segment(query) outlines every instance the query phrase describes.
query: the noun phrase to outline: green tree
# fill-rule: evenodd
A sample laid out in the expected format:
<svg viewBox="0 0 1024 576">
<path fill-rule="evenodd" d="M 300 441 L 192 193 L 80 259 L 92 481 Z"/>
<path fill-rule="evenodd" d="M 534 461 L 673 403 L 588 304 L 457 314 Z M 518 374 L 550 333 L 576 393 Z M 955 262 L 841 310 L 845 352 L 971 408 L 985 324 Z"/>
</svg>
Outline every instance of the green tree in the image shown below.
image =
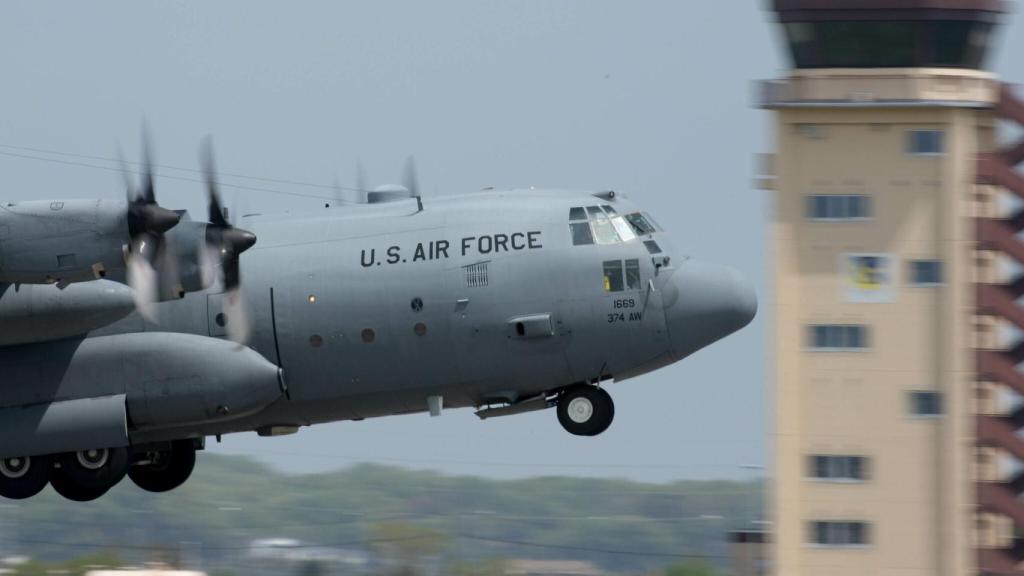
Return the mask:
<svg viewBox="0 0 1024 576">
<path fill-rule="evenodd" d="M 379 557 L 386 560 L 394 569 L 393 574 L 410 575 L 418 573 L 418 569 L 428 561 L 437 557 L 446 546 L 447 540 L 444 534 L 430 527 L 421 525 L 402 522 L 381 522 L 371 529 L 371 545 Z"/>
</svg>

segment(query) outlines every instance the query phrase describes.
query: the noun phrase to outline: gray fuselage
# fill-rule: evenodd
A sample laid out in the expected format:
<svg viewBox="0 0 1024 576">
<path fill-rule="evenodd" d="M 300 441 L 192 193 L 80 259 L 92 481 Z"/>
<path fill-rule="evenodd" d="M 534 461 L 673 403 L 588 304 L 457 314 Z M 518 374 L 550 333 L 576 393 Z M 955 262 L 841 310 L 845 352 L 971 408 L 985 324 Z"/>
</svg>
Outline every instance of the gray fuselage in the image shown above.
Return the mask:
<svg viewBox="0 0 1024 576">
<path fill-rule="evenodd" d="M 600 205 L 620 215 L 641 213 L 639 208 L 621 197 L 610 199 L 586 193 L 514 190 L 427 199 L 421 212 L 415 199 L 289 215 L 246 215 L 238 225 L 256 233 L 260 241 L 242 257 L 242 286 L 252 322 L 251 347 L 283 370 L 289 394 L 255 415 L 223 423 L 143 434 L 139 440 L 226 433 L 272 426 L 294 426 L 428 410 L 428 396 L 442 396 L 446 408 L 511 403 L 578 383 L 631 377 L 665 366 L 742 327 L 752 319 L 757 306 L 752 290 L 733 270 L 690 260 L 675 252 L 661 228 L 640 234 L 623 219 L 613 223 L 608 213 L 594 213 Z M 221 337 L 225 335 L 224 294 L 207 291 L 157 305 L 158 323 L 148 324 L 135 314 L 93 335 L 146 331 L 180 332 Z M 596 223 L 590 244 L 575 245 L 569 219 L 590 208 L 590 219 L 600 218 L 619 234 L 599 235 Z"/>
</svg>

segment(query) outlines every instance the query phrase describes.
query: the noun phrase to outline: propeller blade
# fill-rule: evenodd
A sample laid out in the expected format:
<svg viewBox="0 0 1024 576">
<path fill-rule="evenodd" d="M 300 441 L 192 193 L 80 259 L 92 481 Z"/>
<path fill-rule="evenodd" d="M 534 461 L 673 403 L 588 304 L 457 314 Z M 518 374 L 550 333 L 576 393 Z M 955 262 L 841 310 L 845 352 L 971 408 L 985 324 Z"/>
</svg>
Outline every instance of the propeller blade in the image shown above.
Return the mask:
<svg viewBox="0 0 1024 576">
<path fill-rule="evenodd" d="M 248 308 L 240 290 L 236 289 L 227 292 L 222 301 L 222 305 L 226 320 L 225 329 L 229 339 L 239 344 L 245 345 L 249 340 L 251 333 L 251 322 Z"/>
<path fill-rule="evenodd" d="M 338 179 L 337 174 L 335 174 L 333 184 L 333 191 L 335 206 L 340 206 L 345 203 L 343 191 L 341 187 Z"/>
<path fill-rule="evenodd" d="M 152 323 L 156 321 L 154 305 L 158 298 L 157 285 L 157 275 L 147 256 L 153 255 L 157 249 L 151 236 L 147 234 L 142 234 L 134 241 L 126 262 L 128 283 L 132 290 L 132 296 L 137 310 L 142 317 Z"/>
<path fill-rule="evenodd" d="M 160 300 L 183 298 L 186 292 L 181 282 L 181 278 L 178 268 L 178 257 L 174 242 L 169 238 L 165 238 L 160 242 L 153 266 L 157 274 L 157 287 Z"/>
<path fill-rule="evenodd" d="M 409 156 L 407 159 L 403 169 L 402 184 L 410 193 L 414 197 L 420 197 L 415 160 L 413 156 Z"/>
<path fill-rule="evenodd" d="M 137 196 L 134 183 L 131 177 L 131 173 L 124 158 L 122 150 L 119 143 L 115 143 L 117 159 L 124 183 L 127 202 L 130 204 L 136 200 Z"/>
<path fill-rule="evenodd" d="M 216 226 L 221 227 L 231 227 L 224 216 L 223 206 L 219 192 L 216 179 L 216 170 L 213 150 L 212 137 L 208 135 L 203 140 L 200 155 L 200 161 L 206 184 L 209 198 L 208 214 L 210 222 Z"/>
<path fill-rule="evenodd" d="M 151 151 L 151 144 L 148 132 L 148 126 L 144 120 L 142 130 L 143 167 L 141 196 L 141 200 L 148 204 L 156 204 L 154 189 L 153 167 Z"/>
<path fill-rule="evenodd" d="M 222 282 L 220 251 L 219 247 L 212 244 L 208 241 L 204 249 L 201 249 L 199 255 L 199 262 L 202 287 L 208 288 L 218 282 Z"/>
<path fill-rule="evenodd" d="M 360 160 L 357 160 L 356 169 L 356 178 L 355 187 L 365 198 L 365 194 L 368 190 L 367 187 L 365 170 L 364 166 Z"/>
</svg>

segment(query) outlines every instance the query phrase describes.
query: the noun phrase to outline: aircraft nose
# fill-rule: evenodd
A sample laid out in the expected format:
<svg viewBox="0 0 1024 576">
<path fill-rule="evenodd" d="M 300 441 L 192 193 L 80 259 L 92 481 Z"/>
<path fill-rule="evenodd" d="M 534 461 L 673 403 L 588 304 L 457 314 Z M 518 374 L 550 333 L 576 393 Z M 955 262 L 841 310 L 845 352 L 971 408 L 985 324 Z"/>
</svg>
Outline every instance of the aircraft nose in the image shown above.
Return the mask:
<svg viewBox="0 0 1024 576">
<path fill-rule="evenodd" d="M 757 299 L 752 284 L 733 268 L 688 259 L 678 266 L 670 278 L 667 290 L 676 294 L 666 294 L 665 311 L 673 352 L 676 358 L 681 359 L 741 329 L 751 322 L 757 311 Z"/>
</svg>

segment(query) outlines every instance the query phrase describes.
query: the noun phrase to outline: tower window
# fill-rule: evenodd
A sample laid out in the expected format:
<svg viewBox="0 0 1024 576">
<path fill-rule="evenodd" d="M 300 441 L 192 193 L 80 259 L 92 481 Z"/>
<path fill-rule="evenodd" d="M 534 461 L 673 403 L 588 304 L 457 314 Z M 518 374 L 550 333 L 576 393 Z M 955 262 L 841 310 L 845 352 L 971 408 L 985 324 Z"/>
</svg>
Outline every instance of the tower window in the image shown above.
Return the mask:
<svg viewBox="0 0 1024 576">
<path fill-rule="evenodd" d="M 808 523 L 809 543 L 816 545 L 835 547 L 854 546 L 864 546 L 870 544 L 870 527 L 868 523 L 861 521 L 813 521 Z"/>
<path fill-rule="evenodd" d="M 811 455 L 808 459 L 808 477 L 817 480 L 841 482 L 859 482 L 868 479 L 868 467 L 867 458 L 862 456 L 828 455 Z"/>
<path fill-rule="evenodd" d="M 910 404 L 909 408 L 912 415 L 919 417 L 937 417 L 942 415 L 942 397 L 939 392 L 931 391 L 911 391 L 909 398 Z"/>
<path fill-rule="evenodd" d="M 866 195 L 808 195 L 807 200 L 807 218 L 813 220 L 823 220 L 827 221 L 840 220 L 859 220 L 871 218 L 871 204 L 870 197 Z"/>
<path fill-rule="evenodd" d="M 919 286 L 935 286 L 942 284 L 942 270 L 941 261 L 935 260 L 917 260 L 910 262 L 910 280 L 912 285 Z"/>
<path fill-rule="evenodd" d="M 907 140 L 907 153 L 911 155 L 941 155 L 944 151 L 944 132 L 941 130 L 909 130 Z"/>
<path fill-rule="evenodd" d="M 867 349 L 868 345 L 867 327 L 862 325 L 811 325 L 809 329 L 810 349 L 816 351 L 861 351 Z"/>
</svg>

